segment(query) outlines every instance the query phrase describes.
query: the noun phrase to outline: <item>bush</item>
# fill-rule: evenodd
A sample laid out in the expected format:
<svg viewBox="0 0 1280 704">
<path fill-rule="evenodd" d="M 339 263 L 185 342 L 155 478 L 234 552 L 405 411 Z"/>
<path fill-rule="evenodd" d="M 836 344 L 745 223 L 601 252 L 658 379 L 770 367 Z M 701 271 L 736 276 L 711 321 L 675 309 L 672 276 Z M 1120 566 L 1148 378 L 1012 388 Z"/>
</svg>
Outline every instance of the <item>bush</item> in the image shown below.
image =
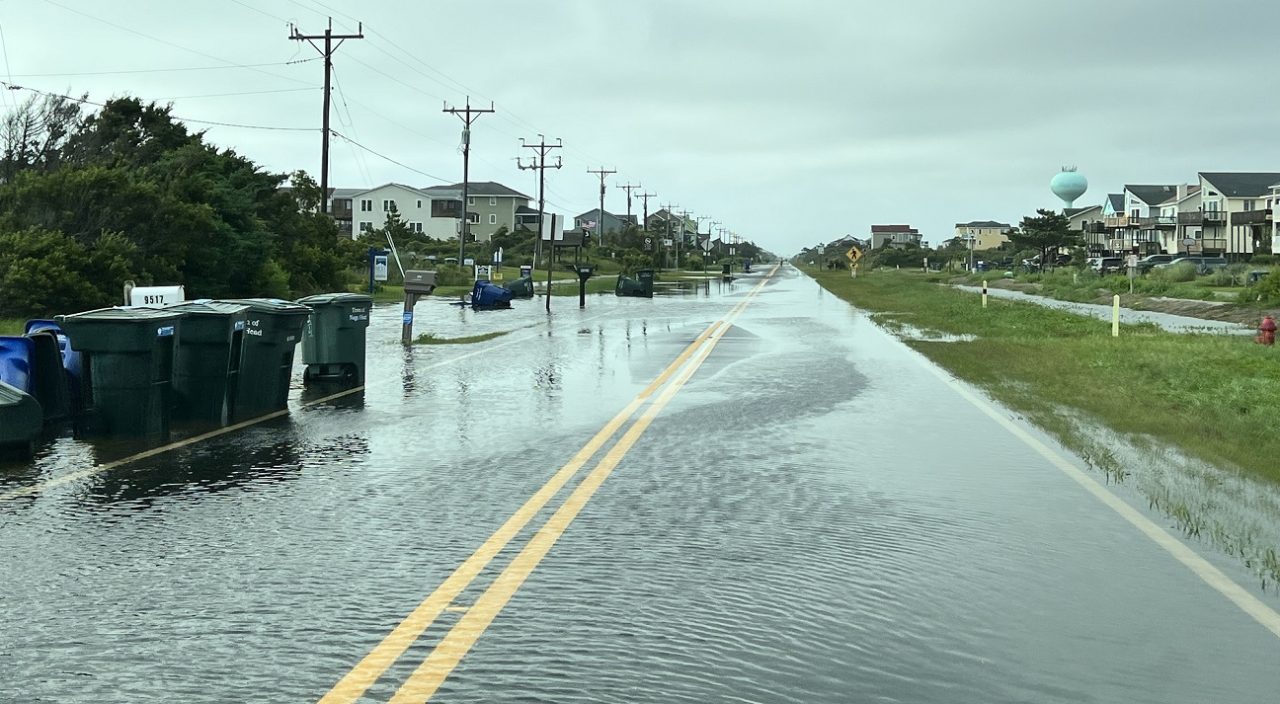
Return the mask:
<svg viewBox="0 0 1280 704">
<path fill-rule="evenodd" d="M 1274 265 L 1280 262 L 1280 257 L 1275 254 L 1259 254 L 1252 257 L 1250 261 L 1251 265 L 1259 266 Z"/>
<path fill-rule="evenodd" d="M 1195 281 L 1197 274 L 1195 266 L 1190 263 L 1182 263 L 1172 267 L 1153 268 L 1148 276 L 1155 281 L 1162 281 L 1168 283 L 1185 283 Z"/>
</svg>

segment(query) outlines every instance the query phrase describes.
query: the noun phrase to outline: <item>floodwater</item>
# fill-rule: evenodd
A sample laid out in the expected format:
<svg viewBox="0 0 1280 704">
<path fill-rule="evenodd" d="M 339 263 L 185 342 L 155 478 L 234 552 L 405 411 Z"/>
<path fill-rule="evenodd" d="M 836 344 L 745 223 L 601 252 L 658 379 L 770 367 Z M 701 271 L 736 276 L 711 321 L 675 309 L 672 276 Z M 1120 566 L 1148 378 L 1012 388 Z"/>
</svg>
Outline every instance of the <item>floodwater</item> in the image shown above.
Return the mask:
<svg viewBox="0 0 1280 704">
<path fill-rule="evenodd" d="M 1150 311 L 1135 310 L 1121 307 L 1120 312 L 1120 322 L 1127 324 L 1150 323 L 1170 332 L 1197 333 L 1253 334 L 1255 330 L 1247 326 L 1232 322 L 1212 320 Z M 1088 303 L 1065 301 L 1009 289 L 989 288 L 987 293 L 992 297 L 1032 303 L 1051 308 L 1110 321 L 1113 315 L 1112 306 Z M 956 286 L 961 290 L 977 293 L 981 293 L 981 288 L 972 286 Z"/>
<path fill-rule="evenodd" d="M 645 429 L 625 424 L 482 568 L 363 692 L 362 702 L 389 701 L 421 663 L 487 607 L 489 595 L 513 589 L 431 699 L 440 702 L 1271 702 L 1280 685 L 1278 636 L 1260 624 L 1280 603 L 1239 559 L 1184 531 L 1127 482 L 1110 487 L 1123 503 L 1198 552 L 1260 605 L 1253 617 L 932 372 L 918 354 L 790 267 L 763 283 L 768 272 L 693 284 L 652 300 L 591 296 L 581 312 L 573 298 L 521 301 L 510 311 L 473 312 L 438 301 L 418 304 L 416 330 L 444 337 L 512 331 L 485 344 L 400 348 L 399 306 L 378 307 L 370 332 L 368 385 L 362 392 L 329 401 L 298 386 L 288 416 L 101 472 L 93 467 L 139 448 L 61 438 L 47 445 L 34 463 L 0 470 L 0 702 L 302 702 L 318 700 L 462 565 L 597 433 L 713 323 L 741 311 L 681 368 L 703 361 L 684 385 L 679 372 L 648 403 L 665 402 Z M 569 523 L 555 521 L 606 459 L 626 451 Z M 558 538 L 519 583 L 498 576 L 525 563 L 523 551 L 548 530 Z M 1087 466 L 1030 428 L 1029 432 L 1078 467 Z"/>
</svg>

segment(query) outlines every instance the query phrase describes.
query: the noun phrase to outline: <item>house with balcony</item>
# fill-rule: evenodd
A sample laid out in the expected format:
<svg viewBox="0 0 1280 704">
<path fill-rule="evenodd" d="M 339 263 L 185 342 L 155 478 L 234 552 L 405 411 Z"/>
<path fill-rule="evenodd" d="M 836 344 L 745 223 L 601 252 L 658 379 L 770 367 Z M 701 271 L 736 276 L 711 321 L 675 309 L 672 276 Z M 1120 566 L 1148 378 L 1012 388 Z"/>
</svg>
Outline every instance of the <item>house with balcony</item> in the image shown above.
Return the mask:
<svg viewBox="0 0 1280 704">
<path fill-rule="evenodd" d="M 1271 252 L 1274 254 L 1280 254 L 1280 219 L 1274 218 L 1274 212 L 1280 208 L 1280 182 L 1271 186 L 1271 201 L 1270 206 L 1273 214 Z"/>
<path fill-rule="evenodd" d="M 635 216 L 616 215 L 607 211 L 603 211 L 603 217 L 600 216 L 601 211 L 597 208 L 581 214 L 574 218 L 574 227 L 579 230 L 585 227 L 595 232 L 602 233 L 615 233 L 622 232 L 626 227 L 637 225 L 637 220 Z"/>
<path fill-rule="evenodd" d="M 511 232 L 521 224 L 527 229 L 530 222 L 536 223 L 536 210 L 530 221 L 529 208 L 530 197 L 499 183 L 490 182 L 469 182 L 465 211 L 470 224 L 469 230 L 475 242 L 488 242 L 495 232 L 503 228 Z M 455 237 L 458 231 L 457 215 L 462 212 L 461 200 L 463 183 L 444 186 L 435 186 L 422 189 L 430 198 L 442 201 L 440 212 L 453 214 L 453 218 L 442 217 L 438 223 L 433 222 L 433 229 L 428 234 L 439 239 Z M 454 205 L 445 208 L 442 202 L 453 201 Z"/>
<path fill-rule="evenodd" d="M 965 246 L 978 250 L 987 250 L 994 249 L 1009 241 L 1009 233 L 1012 229 L 1011 225 L 997 221 L 987 220 L 956 224 L 954 229 L 955 237 L 965 242 Z"/>
<path fill-rule="evenodd" d="M 1274 232 L 1273 206 L 1274 202 L 1272 186 L 1280 182 L 1280 172 L 1201 172 L 1199 176 L 1201 191 L 1201 209 L 1195 213 L 1187 213 L 1185 218 L 1202 227 L 1202 237 L 1190 250 L 1221 254 L 1233 258 L 1240 258 L 1269 249 L 1271 237 Z"/>
<path fill-rule="evenodd" d="M 365 189 L 353 188 L 330 188 L 328 198 L 328 213 L 333 217 L 341 235 L 354 240 L 353 229 L 353 198 L 366 190 Z"/>
<path fill-rule="evenodd" d="M 908 246 L 921 246 L 922 234 L 915 228 L 908 225 L 872 225 L 869 239 L 872 250 L 884 247 L 904 248 Z"/>
<path fill-rule="evenodd" d="M 1083 207 L 1074 207 L 1063 209 L 1068 221 L 1068 228 L 1071 232 L 1080 233 L 1087 249 L 1093 250 L 1095 243 L 1100 244 L 1105 241 L 1105 232 L 1102 212 L 1103 205 L 1095 205 Z"/>
<path fill-rule="evenodd" d="M 428 233 L 428 222 L 431 218 L 432 197 L 423 190 L 410 186 L 393 182 L 369 189 L 334 189 L 333 214 L 341 229 L 344 220 L 340 215 L 345 213 L 350 235 L 354 239 L 362 233 L 383 227 L 389 214 L 394 211 L 411 232 Z"/>
</svg>

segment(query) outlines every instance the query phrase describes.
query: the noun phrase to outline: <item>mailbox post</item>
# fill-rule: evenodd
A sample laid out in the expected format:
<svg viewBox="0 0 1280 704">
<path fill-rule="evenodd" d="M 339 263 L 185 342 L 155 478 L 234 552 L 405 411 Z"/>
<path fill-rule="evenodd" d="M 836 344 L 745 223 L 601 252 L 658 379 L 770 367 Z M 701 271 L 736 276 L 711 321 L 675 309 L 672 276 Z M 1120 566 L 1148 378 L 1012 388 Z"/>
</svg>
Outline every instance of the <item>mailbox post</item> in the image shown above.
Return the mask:
<svg viewBox="0 0 1280 704">
<path fill-rule="evenodd" d="M 577 271 L 579 279 L 579 300 L 580 308 L 585 308 L 585 293 L 587 282 L 593 275 L 593 267 L 589 266 L 578 266 Z"/>
<path fill-rule="evenodd" d="M 436 271 L 408 270 L 405 274 L 404 291 L 405 295 L 402 324 L 402 344 L 407 345 L 411 344 L 413 339 L 413 323 L 414 307 L 419 297 L 430 295 L 436 287 Z"/>
</svg>

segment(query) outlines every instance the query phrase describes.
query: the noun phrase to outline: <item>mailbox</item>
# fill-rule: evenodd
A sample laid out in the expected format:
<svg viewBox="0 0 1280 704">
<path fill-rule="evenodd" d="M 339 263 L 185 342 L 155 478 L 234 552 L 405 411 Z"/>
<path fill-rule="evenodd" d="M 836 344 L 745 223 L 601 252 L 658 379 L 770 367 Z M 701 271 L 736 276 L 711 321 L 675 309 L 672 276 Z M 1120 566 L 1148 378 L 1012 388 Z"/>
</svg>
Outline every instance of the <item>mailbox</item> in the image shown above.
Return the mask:
<svg viewBox="0 0 1280 704">
<path fill-rule="evenodd" d="M 430 295 L 436 287 L 436 271 L 411 270 L 405 271 L 404 290 L 406 294 Z"/>
<path fill-rule="evenodd" d="M 580 281 L 584 282 L 593 276 L 593 267 L 587 266 L 580 266 L 577 271 Z"/>
</svg>

